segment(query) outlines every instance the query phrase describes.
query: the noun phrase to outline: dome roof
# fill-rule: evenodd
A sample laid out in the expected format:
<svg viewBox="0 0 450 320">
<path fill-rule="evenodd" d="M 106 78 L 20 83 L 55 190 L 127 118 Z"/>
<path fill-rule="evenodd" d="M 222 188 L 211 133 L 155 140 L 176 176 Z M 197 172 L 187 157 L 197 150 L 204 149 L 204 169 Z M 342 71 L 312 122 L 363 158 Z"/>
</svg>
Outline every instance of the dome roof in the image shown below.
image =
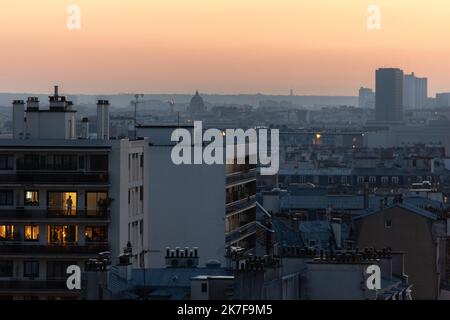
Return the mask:
<svg viewBox="0 0 450 320">
<path fill-rule="evenodd" d="M 199 94 L 197 90 L 195 94 L 193 97 L 192 97 L 188 108 L 189 112 L 194 113 L 198 113 L 205 112 L 206 110 L 205 104 L 203 99 Z"/>
</svg>

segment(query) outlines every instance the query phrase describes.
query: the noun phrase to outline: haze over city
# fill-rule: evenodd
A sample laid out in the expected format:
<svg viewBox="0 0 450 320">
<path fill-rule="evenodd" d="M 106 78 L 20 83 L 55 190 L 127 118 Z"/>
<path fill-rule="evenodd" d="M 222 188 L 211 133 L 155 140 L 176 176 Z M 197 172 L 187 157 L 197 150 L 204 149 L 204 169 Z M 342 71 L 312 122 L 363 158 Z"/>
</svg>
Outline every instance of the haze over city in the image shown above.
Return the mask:
<svg viewBox="0 0 450 320">
<path fill-rule="evenodd" d="M 231 1 L 227 0 L 174 0 L 86 1 L 20 0 L 3 4 L 0 11 L 2 47 L 0 83 L 2 92 L 28 92 L 45 93 L 53 83 L 60 83 L 72 93 L 112 93 L 141 91 L 148 93 L 192 93 L 197 89 L 207 93 L 247 93 L 288 94 L 291 88 L 297 95 L 356 95 L 360 85 L 374 87 L 373 70 L 381 66 L 394 66 L 430 79 L 429 94 L 433 95 L 450 87 L 449 74 L 450 64 L 445 63 L 450 55 L 450 44 L 444 36 L 450 28 L 450 3 L 446 0 L 376 1 L 381 11 L 381 30 L 369 30 L 366 25 L 368 16 L 367 9 L 373 1 L 359 0 L 344 1 L 324 0 L 315 1 L 293 0 L 270 1 L 266 0 Z M 73 3 L 81 8 L 81 30 L 66 29 L 67 7 Z"/>
</svg>

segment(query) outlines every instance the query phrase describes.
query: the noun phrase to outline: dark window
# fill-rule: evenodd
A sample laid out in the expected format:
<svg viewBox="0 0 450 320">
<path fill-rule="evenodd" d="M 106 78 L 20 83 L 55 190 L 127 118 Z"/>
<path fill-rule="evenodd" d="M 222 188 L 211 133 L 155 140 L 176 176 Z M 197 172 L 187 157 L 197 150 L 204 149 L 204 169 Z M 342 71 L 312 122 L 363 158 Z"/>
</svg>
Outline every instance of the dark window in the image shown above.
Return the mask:
<svg viewBox="0 0 450 320">
<path fill-rule="evenodd" d="M 202 293 L 206 293 L 207 291 L 207 283 L 202 283 L 201 286 L 201 291 Z"/>
<path fill-rule="evenodd" d="M 83 156 L 79 156 L 78 161 L 78 168 L 80 169 L 84 169 L 85 167 L 85 157 Z"/>
<path fill-rule="evenodd" d="M 0 170 L 11 170 L 13 169 L 13 165 L 14 159 L 12 155 L 0 155 Z"/>
<path fill-rule="evenodd" d="M 13 261 L 9 260 L 2 260 L 4 261 L 0 261 L 0 277 L 12 277 L 13 275 Z"/>
<path fill-rule="evenodd" d="M 141 186 L 139 187 L 140 197 L 141 202 L 143 199 L 143 187 Z"/>
<path fill-rule="evenodd" d="M 87 214 L 91 216 L 94 215 L 104 215 L 108 207 L 108 196 L 107 192 L 102 191 L 98 192 L 90 191 L 91 192 L 86 192 L 86 206 Z"/>
<path fill-rule="evenodd" d="M 33 277 L 31 278 L 38 277 L 39 275 L 39 262 L 37 261 L 24 261 L 24 277 Z"/>
<path fill-rule="evenodd" d="M 13 191 L 11 190 L 0 190 L 0 205 L 5 205 L 9 206 L 13 205 Z"/>
<path fill-rule="evenodd" d="M 85 238 L 87 242 L 107 242 L 108 240 L 107 232 L 107 228 L 104 226 L 86 226 L 85 231 Z"/>
<path fill-rule="evenodd" d="M 90 158 L 90 170 L 93 171 L 108 171 L 108 156 L 106 155 L 91 155 Z"/>
<path fill-rule="evenodd" d="M 387 228 L 391 228 L 392 226 L 392 220 L 390 219 L 386 219 L 385 222 L 385 227 Z"/>
<path fill-rule="evenodd" d="M 66 280 L 67 278 L 67 267 L 71 265 L 75 265 L 78 263 L 71 261 L 48 261 L 47 264 L 47 280 Z"/>
<path fill-rule="evenodd" d="M 142 168 L 144 165 L 144 156 L 142 153 L 140 156 L 140 167 Z"/>
</svg>

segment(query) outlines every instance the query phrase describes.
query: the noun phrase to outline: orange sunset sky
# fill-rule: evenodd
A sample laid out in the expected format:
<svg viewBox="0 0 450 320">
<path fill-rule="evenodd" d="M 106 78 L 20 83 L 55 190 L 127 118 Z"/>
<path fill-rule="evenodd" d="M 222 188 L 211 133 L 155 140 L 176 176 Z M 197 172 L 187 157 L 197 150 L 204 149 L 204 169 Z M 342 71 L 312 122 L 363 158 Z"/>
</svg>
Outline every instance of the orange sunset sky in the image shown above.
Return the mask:
<svg viewBox="0 0 450 320">
<path fill-rule="evenodd" d="M 374 70 L 381 66 L 394 66 L 429 78 L 429 95 L 450 90 L 450 0 L 187 0 L 2 0 L 0 6 L 0 92 L 47 92 L 53 84 L 59 83 L 67 93 L 108 93 L 129 92 L 162 93 L 190 93 L 196 89 L 209 93 L 247 93 L 288 94 L 291 87 L 296 94 L 341 95 L 356 95 L 360 85 L 374 87 Z M 67 6 L 75 4 L 81 8 L 81 30 L 66 29 Z M 366 25 L 368 16 L 367 9 L 373 3 L 381 8 L 381 30 L 369 30 Z"/>
</svg>

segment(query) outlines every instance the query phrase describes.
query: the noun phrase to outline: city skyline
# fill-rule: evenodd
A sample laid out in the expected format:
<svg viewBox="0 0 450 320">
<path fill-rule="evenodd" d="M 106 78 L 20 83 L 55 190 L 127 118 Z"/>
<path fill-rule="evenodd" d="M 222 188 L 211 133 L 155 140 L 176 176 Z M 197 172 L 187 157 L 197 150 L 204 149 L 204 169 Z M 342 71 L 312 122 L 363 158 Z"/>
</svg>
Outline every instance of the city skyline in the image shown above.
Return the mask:
<svg viewBox="0 0 450 320">
<path fill-rule="evenodd" d="M 243 2 L 194 0 L 188 3 L 178 0 L 128 1 L 126 6 L 119 1 L 61 1 L 57 3 L 49 0 L 37 2 L 24 0 L 3 5 L 0 15 L 3 27 L 0 31 L 4 44 L 0 81 L 2 92 L 46 92 L 49 86 L 58 83 L 80 94 L 135 92 L 158 93 L 190 93 L 197 89 L 205 93 L 231 94 L 246 93 L 288 94 L 291 88 L 296 95 L 333 95 L 356 96 L 360 86 L 375 88 L 374 71 L 380 67 L 396 67 L 429 79 L 429 95 L 449 91 L 450 81 L 446 76 L 450 70 L 450 65 L 445 63 L 450 53 L 450 45 L 442 40 L 442 31 L 450 27 L 447 16 L 450 12 L 450 4 L 442 0 L 431 1 L 433 5 L 419 1 L 409 1 L 407 6 L 399 2 L 380 0 L 375 3 L 368 1 L 349 1 L 344 4 L 331 1 L 247 1 Z M 68 18 L 67 7 L 74 4 L 81 8 L 81 30 L 68 30 L 65 23 Z M 367 29 L 368 6 L 377 4 L 381 11 L 381 30 Z"/>
</svg>

